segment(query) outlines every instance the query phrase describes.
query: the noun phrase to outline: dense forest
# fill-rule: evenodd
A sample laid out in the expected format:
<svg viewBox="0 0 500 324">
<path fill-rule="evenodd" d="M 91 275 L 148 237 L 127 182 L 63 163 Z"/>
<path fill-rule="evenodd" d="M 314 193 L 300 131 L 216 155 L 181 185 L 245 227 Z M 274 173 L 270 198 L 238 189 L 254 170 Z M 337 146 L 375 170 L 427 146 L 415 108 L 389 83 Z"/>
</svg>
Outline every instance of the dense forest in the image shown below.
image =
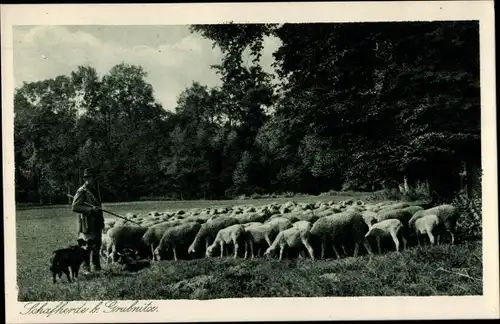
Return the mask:
<svg viewBox="0 0 500 324">
<path fill-rule="evenodd" d="M 115 66 L 106 74 L 100 77 L 92 66 L 80 66 L 69 75 L 24 84 L 14 92 L 16 197 L 17 202 L 67 203 L 66 193 L 74 193 L 80 183 L 80 173 L 86 167 L 93 167 L 100 171 L 100 190 L 103 201 L 137 200 L 142 197 L 167 197 L 173 199 L 214 199 L 245 194 L 290 192 L 315 194 L 331 190 L 351 190 L 372 191 L 397 186 L 406 180 L 412 187 L 425 182 L 431 193 L 449 198 L 462 186 L 460 173 L 480 164 L 479 24 L 475 22 L 379 22 L 373 23 L 256 24 L 192 25 L 191 31 L 211 40 L 225 54 L 220 64 L 212 67 L 221 76 L 222 86 L 210 88 L 195 81 L 179 95 L 175 111 L 166 110 L 154 99 L 152 86 L 146 82 L 146 71 L 140 67 L 123 63 Z M 276 76 L 266 73 L 259 64 L 264 37 L 273 35 L 281 40 L 281 46 L 274 52 Z M 242 61 L 242 52 L 250 50 L 253 61 Z"/>
</svg>

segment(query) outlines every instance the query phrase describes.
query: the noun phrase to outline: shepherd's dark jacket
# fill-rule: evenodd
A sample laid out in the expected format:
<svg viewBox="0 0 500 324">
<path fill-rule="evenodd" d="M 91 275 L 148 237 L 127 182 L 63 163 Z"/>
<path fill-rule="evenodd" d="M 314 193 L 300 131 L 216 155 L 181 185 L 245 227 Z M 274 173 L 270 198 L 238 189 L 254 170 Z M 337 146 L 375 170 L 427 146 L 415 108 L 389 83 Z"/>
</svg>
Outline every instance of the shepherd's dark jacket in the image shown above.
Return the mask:
<svg viewBox="0 0 500 324">
<path fill-rule="evenodd" d="M 84 203 L 88 203 L 94 206 L 101 207 L 101 203 L 97 195 L 91 191 L 91 189 L 84 183 L 77 191 L 75 195 L 73 200 L 72 207 L 73 212 L 80 213 L 78 223 L 78 232 L 83 234 L 90 235 L 100 236 L 101 231 L 104 227 L 104 222 L 103 213 L 101 210 L 97 211 L 92 211 L 92 208 Z"/>
</svg>

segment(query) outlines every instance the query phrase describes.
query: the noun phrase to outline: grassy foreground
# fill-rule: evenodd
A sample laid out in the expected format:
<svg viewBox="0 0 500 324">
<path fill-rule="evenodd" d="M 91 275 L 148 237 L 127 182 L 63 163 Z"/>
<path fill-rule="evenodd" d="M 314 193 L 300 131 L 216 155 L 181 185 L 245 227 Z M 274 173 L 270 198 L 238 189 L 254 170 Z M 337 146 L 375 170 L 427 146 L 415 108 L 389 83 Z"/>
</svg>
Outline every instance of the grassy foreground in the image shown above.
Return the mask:
<svg viewBox="0 0 500 324">
<path fill-rule="evenodd" d="M 49 261 L 52 251 L 73 242 L 76 234 L 76 214 L 71 213 L 68 208 L 51 208 L 18 211 L 16 215 L 17 221 L 17 280 L 20 301 L 90 300 L 103 299 L 203 299 L 249 297 L 309 297 L 332 296 L 418 296 L 441 295 L 482 295 L 482 250 L 480 241 L 462 243 L 456 246 L 445 245 L 420 248 L 411 248 L 401 253 L 392 252 L 372 257 L 364 256 L 339 260 L 293 260 L 261 259 L 249 260 L 225 258 L 198 259 L 175 262 L 169 261 L 160 262 L 138 273 L 122 273 L 113 268 L 107 269 L 100 273 L 83 277 L 69 285 L 64 277 L 54 285 L 49 270 Z M 112 210 L 116 212 L 143 210 L 163 210 L 171 208 L 171 202 L 153 203 L 139 203 L 132 208 L 128 205 L 114 205 Z M 248 204 L 255 202 L 246 200 L 239 203 Z"/>
</svg>

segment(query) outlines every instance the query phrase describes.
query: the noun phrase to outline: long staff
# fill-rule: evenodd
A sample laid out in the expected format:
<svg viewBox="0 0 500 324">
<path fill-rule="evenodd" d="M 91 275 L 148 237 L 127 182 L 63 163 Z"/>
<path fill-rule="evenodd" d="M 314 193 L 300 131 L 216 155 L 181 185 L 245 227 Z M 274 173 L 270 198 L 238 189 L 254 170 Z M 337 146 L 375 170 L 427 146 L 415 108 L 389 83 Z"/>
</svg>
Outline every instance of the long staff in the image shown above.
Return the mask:
<svg viewBox="0 0 500 324">
<path fill-rule="evenodd" d="M 92 205 L 92 204 L 85 202 L 85 206 L 86 205 L 90 207 L 95 207 L 101 210 L 102 211 L 112 215 L 116 217 L 121 218 L 125 220 L 133 223 L 137 225 L 142 225 L 129 219 L 125 217 L 119 215 L 110 211 L 104 209 L 100 207 Z M 73 199 L 75 197 L 67 193 L 67 196 Z"/>
</svg>

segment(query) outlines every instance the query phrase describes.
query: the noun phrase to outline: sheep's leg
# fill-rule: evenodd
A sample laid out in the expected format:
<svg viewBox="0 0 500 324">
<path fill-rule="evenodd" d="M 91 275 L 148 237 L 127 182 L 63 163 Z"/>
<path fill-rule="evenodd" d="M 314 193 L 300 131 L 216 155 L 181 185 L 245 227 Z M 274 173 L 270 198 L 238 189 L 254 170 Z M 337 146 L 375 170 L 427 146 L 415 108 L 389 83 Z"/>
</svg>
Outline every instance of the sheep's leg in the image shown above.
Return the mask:
<svg viewBox="0 0 500 324">
<path fill-rule="evenodd" d="M 441 235 L 438 233 L 436 237 L 436 242 L 439 246 L 440 242 L 440 239 Z"/>
<path fill-rule="evenodd" d="M 426 231 L 429 238 L 430 243 L 433 245 L 435 244 L 435 240 L 434 236 L 432 232 L 432 229 L 428 226 L 427 225 Z"/>
<path fill-rule="evenodd" d="M 209 246 L 209 241 L 207 237 L 205 240 L 205 252 L 206 252 Z"/>
<path fill-rule="evenodd" d="M 234 239 L 233 243 L 234 247 L 234 258 L 237 258 L 238 249 L 239 245 L 238 244 L 237 239 Z"/>
<path fill-rule="evenodd" d="M 153 244 L 150 245 L 151 249 L 151 252 L 152 260 L 155 261 L 154 249 Z"/>
<path fill-rule="evenodd" d="M 314 251 L 312 247 L 309 243 L 305 238 L 302 238 L 302 242 L 308 251 L 309 254 L 312 260 L 314 260 Z"/>
<path fill-rule="evenodd" d="M 373 252 L 369 243 L 365 238 L 363 241 L 363 244 L 369 254 L 372 255 L 373 253 Z"/>
<path fill-rule="evenodd" d="M 254 257 L 254 244 L 253 239 L 250 243 L 251 257 L 252 260 Z"/>
<path fill-rule="evenodd" d="M 403 243 L 403 249 L 406 250 L 407 246 L 407 240 L 403 235 L 402 239 Z"/>
<path fill-rule="evenodd" d="M 245 250 L 244 255 L 244 259 L 247 259 L 248 253 L 248 248 L 249 242 L 245 242 L 245 246 L 244 244 Z"/>
<path fill-rule="evenodd" d="M 281 261 L 282 259 L 284 248 L 286 246 L 282 245 L 280 247 L 280 251 L 279 260 Z"/>
<path fill-rule="evenodd" d="M 176 246 L 174 244 L 172 248 L 173 251 L 174 261 L 178 261 L 176 250 Z"/>
<path fill-rule="evenodd" d="M 272 245 L 272 241 L 267 234 L 266 236 L 265 234 L 265 238 L 267 245 L 268 243 L 268 247 L 270 247 Z M 259 249 L 259 257 L 260 255 L 260 247 Z"/>
<path fill-rule="evenodd" d="M 271 246 L 272 245 L 272 241 L 268 235 L 265 235 L 265 239 L 268 245 Z"/>
<path fill-rule="evenodd" d="M 416 234 L 417 241 L 419 248 L 421 246 L 420 241 L 420 235 L 417 229 Z"/>
<path fill-rule="evenodd" d="M 395 244 L 396 252 L 399 252 L 399 246 L 400 244 L 398 239 L 396 233 L 392 232 L 390 233 L 393 240 Z"/>
<path fill-rule="evenodd" d="M 428 234 L 429 240 L 432 245 L 435 245 L 435 239 L 431 231 L 429 231 Z"/>
<path fill-rule="evenodd" d="M 335 254 L 336 254 L 337 259 L 340 259 L 340 255 L 337 249 L 336 248 L 334 243 L 333 242 L 332 247 L 333 249 Z"/>
<path fill-rule="evenodd" d="M 221 241 L 220 246 L 221 254 L 220 252 L 220 256 L 222 259 L 224 252 L 224 243 L 225 242 Z"/>
<path fill-rule="evenodd" d="M 376 240 L 378 249 L 378 253 L 381 254 L 382 254 L 381 249 L 381 238 L 378 236 L 376 236 Z"/>
<path fill-rule="evenodd" d="M 355 245 L 354 253 L 353 256 L 356 257 L 358 255 L 359 251 L 359 242 L 356 242 Z"/>
<path fill-rule="evenodd" d="M 112 249 L 111 256 L 111 260 L 112 262 L 116 262 L 117 248 L 116 244 L 113 244 Z"/>
<path fill-rule="evenodd" d="M 455 236 L 453 232 L 454 231 L 448 230 L 451 236 L 451 244 L 453 245 L 455 242 Z"/>
</svg>

